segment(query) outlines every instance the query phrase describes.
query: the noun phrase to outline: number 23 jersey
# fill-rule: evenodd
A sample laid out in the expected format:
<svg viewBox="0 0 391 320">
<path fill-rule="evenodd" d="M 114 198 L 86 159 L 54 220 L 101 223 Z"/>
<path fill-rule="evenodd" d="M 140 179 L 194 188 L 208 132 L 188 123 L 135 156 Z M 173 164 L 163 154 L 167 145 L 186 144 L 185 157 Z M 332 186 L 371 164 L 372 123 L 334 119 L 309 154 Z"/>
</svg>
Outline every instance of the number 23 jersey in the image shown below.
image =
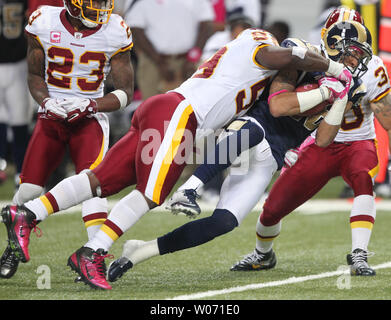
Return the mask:
<svg viewBox="0 0 391 320">
<path fill-rule="evenodd" d="M 104 81 L 110 70 L 110 60 L 115 54 L 131 49 L 133 45 L 131 31 L 119 15 L 112 14 L 108 23 L 93 29 L 84 29 L 79 32 L 75 30 L 66 17 L 66 9 L 60 7 L 44 6 L 31 14 L 29 21 L 25 29 L 26 32 L 36 38 L 41 45 L 45 53 L 45 80 L 51 97 L 56 98 L 82 97 L 87 98 L 96 98 L 104 96 Z"/>
</svg>

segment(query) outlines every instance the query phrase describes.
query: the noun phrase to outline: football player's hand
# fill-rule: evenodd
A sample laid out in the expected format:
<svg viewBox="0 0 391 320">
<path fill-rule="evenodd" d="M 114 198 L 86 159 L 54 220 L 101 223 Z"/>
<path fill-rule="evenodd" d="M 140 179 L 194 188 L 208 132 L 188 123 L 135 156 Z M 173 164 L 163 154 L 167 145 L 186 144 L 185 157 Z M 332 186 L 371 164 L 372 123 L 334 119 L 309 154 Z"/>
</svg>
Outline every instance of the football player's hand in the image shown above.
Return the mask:
<svg viewBox="0 0 391 320">
<path fill-rule="evenodd" d="M 353 106 L 351 107 L 356 107 L 360 105 L 363 98 L 366 94 L 367 93 L 366 88 L 364 84 L 361 79 L 354 79 L 351 89 L 349 90 L 348 97 L 348 101 L 352 102 Z"/>
<path fill-rule="evenodd" d="M 63 100 L 61 99 L 49 98 L 45 98 L 42 103 L 41 106 L 44 110 L 45 115 L 50 119 L 55 120 L 61 121 L 66 119 L 67 117 L 67 113 L 63 106 L 61 104 Z"/>
<path fill-rule="evenodd" d="M 345 97 L 348 93 L 349 92 L 349 88 L 344 86 L 340 81 L 335 78 L 329 77 L 323 77 L 318 80 L 319 87 L 326 87 L 330 90 L 331 97 L 328 101 L 332 102 L 336 99 L 341 99 Z"/>
<path fill-rule="evenodd" d="M 353 78 L 351 72 L 341 63 L 335 62 L 331 59 L 330 62 L 328 72 L 329 74 L 345 84 L 345 87 L 350 88 Z"/>
<path fill-rule="evenodd" d="M 284 159 L 284 164 L 286 168 L 290 168 L 291 167 L 297 162 L 299 154 L 299 149 L 297 148 L 293 149 L 289 149 L 285 154 Z"/>
<path fill-rule="evenodd" d="M 66 119 L 68 123 L 75 123 L 88 116 L 95 114 L 97 111 L 97 103 L 94 99 L 80 98 L 73 99 L 66 99 L 61 105 L 66 109 L 67 113 L 67 117 Z"/>
</svg>

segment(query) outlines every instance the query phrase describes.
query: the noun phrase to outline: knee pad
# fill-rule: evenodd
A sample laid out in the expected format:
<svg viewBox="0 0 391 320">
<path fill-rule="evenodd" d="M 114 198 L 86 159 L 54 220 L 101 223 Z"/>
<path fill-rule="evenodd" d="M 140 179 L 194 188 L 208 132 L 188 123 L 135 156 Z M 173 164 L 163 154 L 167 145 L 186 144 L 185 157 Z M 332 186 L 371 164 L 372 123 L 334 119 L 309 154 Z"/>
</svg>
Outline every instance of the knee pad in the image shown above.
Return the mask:
<svg viewBox="0 0 391 320">
<path fill-rule="evenodd" d="M 367 173 L 369 172 L 360 172 L 351 177 L 351 182 L 352 188 L 354 192 L 354 196 L 356 197 L 360 195 L 373 195 L 373 184 L 372 177 Z"/>
<path fill-rule="evenodd" d="M 216 209 L 210 218 L 211 221 L 215 227 L 215 230 L 216 234 L 221 235 L 229 232 L 238 226 L 238 221 L 236 217 L 229 211 L 224 209 Z"/>
<path fill-rule="evenodd" d="M 44 188 L 38 185 L 36 185 L 28 183 L 22 183 L 19 187 L 18 191 L 15 194 L 13 198 L 13 203 L 17 205 L 21 205 L 28 201 L 38 197 L 42 195 Z"/>
</svg>

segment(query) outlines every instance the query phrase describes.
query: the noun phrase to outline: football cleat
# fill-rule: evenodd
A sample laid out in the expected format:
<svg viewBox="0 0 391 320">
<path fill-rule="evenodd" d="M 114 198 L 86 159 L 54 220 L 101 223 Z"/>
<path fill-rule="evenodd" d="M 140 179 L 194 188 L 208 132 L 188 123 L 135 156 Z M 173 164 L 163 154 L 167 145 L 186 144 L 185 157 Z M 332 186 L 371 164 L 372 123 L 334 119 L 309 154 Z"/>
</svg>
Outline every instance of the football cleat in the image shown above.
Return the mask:
<svg viewBox="0 0 391 320">
<path fill-rule="evenodd" d="M 123 274 L 133 267 L 133 263 L 127 258 L 126 257 L 122 257 L 112 262 L 109 266 L 108 275 L 108 279 L 111 283 L 116 281 L 123 276 Z"/>
<path fill-rule="evenodd" d="M 133 264 L 128 257 L 130 257 L 134 251 L 141 247 L 141 246 L 147 242 L 140 240 L 129 240 L 125 242 L 123 248 L 122 257 L 112 262 L 109 267 L 108 275 L 108 279 L 110 282 L 114 282 L 123 276 L 123 274 L 133 267 Z"/>
<path fill-rule="evenodd" d="M 184 190 L 176 191 L 173 195 L 168 201 L 166 209 L 171 211 L 174 214 L 183 213 L 190 218 L 194 218 L 200 214 L 201 210 L 199 206 L 195 200 L 200 198 L 195 189 L 186 189 Z"/>
<path fill-rule="evenodd" d="M 269 269 L 274 268 L 277 262 L 275 253 L 272 249 L 266 253 L 261 253 L 256 248 L 253 252 L 247 255 L 240 261 L 233 265 L 230 270 L 233 271 L 255 271 Z"/>
<path fill-rule="evenodd" d="M 19 264 L 19 260 L 16 256 L 14 252 L 12 250 L 10 245 L 8 244 L 3 254 L 0 259 L 0 277 L 3 278 L 11 278 L 16 272 Z"/>
<path fill-rule="evenodd" d="M 30 260 L 28 249 L 29 241 L 31 230 L 37 233 L 37 236 L 40 237 L 36 231 L 36 229 L 41 230 L 35 226 L 39 223 L 36 219 L 35 214 L 23 205 L 21 206 L 7 206 L 3 208 L 1 213 L 2 219 L 6 227 L 9 241 L 9 245 L 11 249 L 15 255 L 17 259 L 24 263 Z"/>
<path fill-rule="evenodd" d="M 351 275 L 360 276 L 372 276 L 376 275 L 376 274 L 375 270 L 371 268 L 368 264 L 367 259 L 367 257 L 372 255 L 375 253 L 370 252 L 370 253 L 361 249 L 358 248 L 354 250 L 349 254 L 347 256 L 347 263 L 350 267 L 350 271 Z"/>
<path fill-rule="evenodd" d="M 88 285 L 92 288 L 97 289 L 102 289 L 109 290 L 113 288 L 107 283 L 106 278 L 106 266 L 104 260 L 107 257 L 112 258 L 112 255 L 108 255 L 103 249 L 99 249 L 95 251 L 93 249 L 86 247 L 81 247 L 68 258 L 68 263 L 67 265 L 71 267 L 71 269 L 79 274 L 81 281 Z"/>
</svg>

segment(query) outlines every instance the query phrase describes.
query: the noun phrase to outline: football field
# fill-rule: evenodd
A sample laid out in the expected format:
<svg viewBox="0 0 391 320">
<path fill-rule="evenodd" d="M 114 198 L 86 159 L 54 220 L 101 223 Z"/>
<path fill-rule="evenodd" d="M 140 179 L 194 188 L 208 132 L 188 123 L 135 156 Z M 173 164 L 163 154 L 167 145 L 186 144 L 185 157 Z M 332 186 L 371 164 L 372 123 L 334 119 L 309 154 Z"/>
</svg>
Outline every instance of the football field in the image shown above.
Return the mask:
<svg viewBox="0 0 391 320">
<path fill-rule="evenodd" d="M 369 250 L 376 253 L 369 261 L 378 274 L 374 277 L 352 277 L 347 273 L 346 255 L 351 249 L 349 214 L 351 203 L 347 200 L 331 200 L 319 199 L 306 204 L 284 219 L 280 236 L 276 239 L 274 247 L 277 257 L 277 266 L 272 270 L 249 272 L 233 272 L 229 270 L 230 266 L 255 247 L 255 225 L 259 210 L 253 211 L 239 228 L 202 246 L 154 258 L 135 266 L 118 281 L 114 283 L 111 291 L 93 290 L 83 284 L 74 282 L 76 275 L 66 265 L 68 256 L 86 242 L 86 233 L 80 217 L 80 206 L 47 219 L 39 225 L 43 234 L 39 239 L 35 234 L 31 235 L 30 251 L 31 259 L 29 263 L 21 264 L 16 275 L 10 279 L 0 279 L 0 300 L 194 300 L 386 300 L 391 300 L 391 258 L 390 247 L 391 203 L 385 200 L 377 202 L 378 211 Z M 121 255 L 123 242 L 130 239 L 151 240 L 189 221 L 185 216 L 174 216 L 163 209 L 156 209 L 146 215 L 114 244 L 111 253 L 117 258 Z M 5 226 L 0 224 L 0 249 L 2 253 L 6 245 Z M 211 215 L 210 207 L 205 205 L 201 217 Z M 112 260 L 106 259 L 107 266 Z"/>
</svg>

